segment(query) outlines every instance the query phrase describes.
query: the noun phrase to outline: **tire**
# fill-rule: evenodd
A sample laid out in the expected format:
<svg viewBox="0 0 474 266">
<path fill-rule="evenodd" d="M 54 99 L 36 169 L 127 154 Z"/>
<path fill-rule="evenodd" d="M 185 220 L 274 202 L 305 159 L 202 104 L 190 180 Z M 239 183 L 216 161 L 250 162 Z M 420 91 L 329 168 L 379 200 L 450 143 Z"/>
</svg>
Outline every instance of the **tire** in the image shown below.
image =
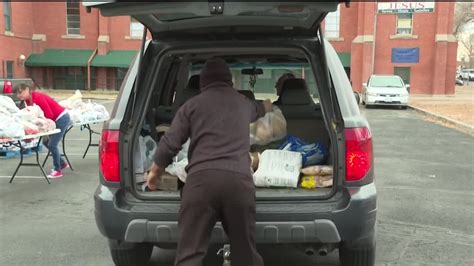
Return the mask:
<svg viewBox="0 0 474 266">
<path fill-rule="evenodd" d="M 358 93 L 357 92 L 353 92 L 357 103 L 358 105 L 360 102 L 360 97 Z"/>
<path fill-rule="evenodd" d="M 118 240 L 109 240 L 109 246 L 112 258 L 115 265 L 120 266 L 139 266 L 147 264 L 151 256 L 153 248 L 153 245 L 146 243 L 131 243 Z"/>
<path fill-rule="evenodd" d="M 403 110 L 407 110 L 407 106 L 400 106 L 400 109 Z"/>
<path fill-rule="evenodd" d="M 372 238 L 364 244 L 358 244 L 344 243 L 344 242 L 339 245 L 339 251 L 340 265 L 345 266 L 373 266 L 375 263 L 375 254 L 376 248 L 375 241 L 374 237 L 370 237 Z"/>
</svg>

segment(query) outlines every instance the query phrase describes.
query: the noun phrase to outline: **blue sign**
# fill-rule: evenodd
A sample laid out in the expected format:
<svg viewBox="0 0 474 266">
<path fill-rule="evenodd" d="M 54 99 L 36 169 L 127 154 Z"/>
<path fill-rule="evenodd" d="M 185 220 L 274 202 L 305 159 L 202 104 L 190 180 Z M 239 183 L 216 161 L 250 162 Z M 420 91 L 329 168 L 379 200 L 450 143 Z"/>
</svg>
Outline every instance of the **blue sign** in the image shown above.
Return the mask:
<svg viewBox="0 0 474 266">
<path fill-rule="evenodd" d="M 392 48 L 392 63 L 419 63 L 419 48 Z"/>
</svg>

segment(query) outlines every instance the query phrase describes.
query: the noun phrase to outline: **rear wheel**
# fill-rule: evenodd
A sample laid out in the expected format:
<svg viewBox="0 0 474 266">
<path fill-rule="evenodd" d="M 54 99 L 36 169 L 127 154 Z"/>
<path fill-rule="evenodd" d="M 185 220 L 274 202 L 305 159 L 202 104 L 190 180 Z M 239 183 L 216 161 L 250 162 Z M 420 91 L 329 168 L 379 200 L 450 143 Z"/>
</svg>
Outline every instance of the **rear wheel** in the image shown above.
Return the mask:
<svg viewBox="0 0 474 266">
<path fill-rule="evenodd" d="M 146 243 L 131 243 L 123 241 L 117 240 L 109 240 L 109 246 L 111 253 L 112 258 L 114 263 L 118 266 L 125 266 L 146 265 L 148 262 L 152 253 L 153 245 Z"/>
<path fill-rule="evenodd" d="M 360 98 L 359 93 L 358 93 L 354 91 L 354 93 L 353 91 L 357 104 L 361 103 L 360 102 Z"/>
<path fill-rule="evenodd" d="M 408 109 L 407 108 L 406 104 L 405 106 L 400 106 L 400 109 L 404 110 Z"/>
<path fill-rule="evenodd" d="M 339 248 L 339 252 L 340 264 L 344 266 L 370 266 L 374 265 L 375 261 L 375 252 L 376 248 L 375 241 L 375 237 L 373 236 L 367 240 L 369 241 L 360 242 L 356 243 L 348 243 L 344 242 L 340 244 Z"/>
</svg>

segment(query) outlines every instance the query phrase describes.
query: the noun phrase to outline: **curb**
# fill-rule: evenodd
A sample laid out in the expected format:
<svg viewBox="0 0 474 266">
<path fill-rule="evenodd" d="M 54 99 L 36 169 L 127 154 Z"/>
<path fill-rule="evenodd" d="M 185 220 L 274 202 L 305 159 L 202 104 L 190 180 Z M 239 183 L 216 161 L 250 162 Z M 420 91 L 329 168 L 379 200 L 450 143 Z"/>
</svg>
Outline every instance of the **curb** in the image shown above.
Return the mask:
<svg viewBox="0 0 474 266">
<path fill-rule="evenodd" d="M 409 108 L 417 112 L 427 116 L 444 122 L 454 126 L 459 129 L 469 134 L 474 135 L 474 126 L 469 125 L 452 119 L 435 113 L 433 113 L 424 109 L 410 105 L 408 105 Z"/>
</svg>

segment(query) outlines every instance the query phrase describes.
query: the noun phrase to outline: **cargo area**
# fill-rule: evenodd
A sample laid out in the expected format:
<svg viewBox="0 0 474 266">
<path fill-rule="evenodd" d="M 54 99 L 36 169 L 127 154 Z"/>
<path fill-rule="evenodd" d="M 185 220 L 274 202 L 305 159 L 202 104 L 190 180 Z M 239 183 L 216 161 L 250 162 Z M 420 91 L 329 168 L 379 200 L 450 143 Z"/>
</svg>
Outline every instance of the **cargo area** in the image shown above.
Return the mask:
<svg viewBox="0 0 474 266">
<path fill-rule="evenodd" d="M 251 166 L 258 199 L 288 197 L 323 197 L 333 191 L 334 180 L 331 143 L 323 112 L 318 83 L 311 64 L 304 56 L 296 53 L 291 55 L 275 53 L 277 54 L 229 55 L 218 55 L 226 60 L 232 72 L 234 88 L 250 100 L 262 101 L 270 98 L 273 104 L 273 111 L 249 125 L 249 138 Z M 177 110 L 188 100 L 200 94 L 199 81 L 199 73 L 206 59 L 215 55 L 176 56 L 176 61 L 171 60 L 170 68 L 161 86 L 156 86 L 150 97 L 148 107 L 133 148 L 134 181 L 136 193 L 161 197 L 179 197 L 179 190 L 183 185 L 186 177 L 187 151 L 190 139 L 183 145 L 182 149 L 173 159 L 173 163 L 167 167 L 158 191 L 146 191 L 144 184 L 146 171 L 151 166 L 154 152 L 162 136 L 168 129 Z"/>
</svg>

